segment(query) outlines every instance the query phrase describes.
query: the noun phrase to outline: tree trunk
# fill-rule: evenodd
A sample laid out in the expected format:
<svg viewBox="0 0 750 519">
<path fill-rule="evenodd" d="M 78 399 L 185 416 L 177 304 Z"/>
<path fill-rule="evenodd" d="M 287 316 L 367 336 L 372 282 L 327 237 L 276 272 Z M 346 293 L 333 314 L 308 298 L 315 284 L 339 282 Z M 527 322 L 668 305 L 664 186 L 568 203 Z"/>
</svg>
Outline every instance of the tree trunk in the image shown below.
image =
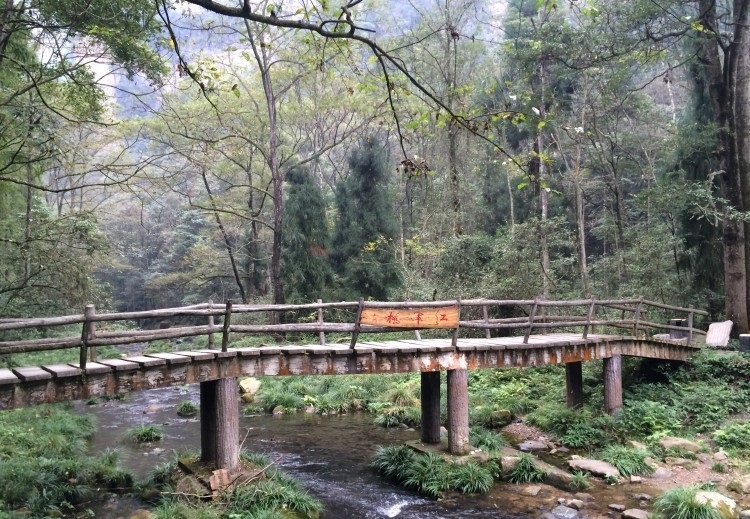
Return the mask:
<svg viewBox="0 0 750 519">
<path fill-rule="evenodd" d="M 267 156 L 267 163 L 272 174 L 273 218 L 273 236 L 271 256 L 271 281 L 274 304 L 284 304 L 285 300 L 281 270 L 282 252 L 283 193 L 283 175 L 280 169 L 278 154 L 279 143 L 276 100 L 270 70 L 270 60 L 267 47 L 261 44 L 259 49 L 248 21 L 246 21 L 246 29 L 261 76 L 268 114 L 269 148 Z M 271 313 L 273 322 L 279 322 L 280 318 L 279 313 Z"/>
<path fill-rule="evenodd" d="M 465 369 L 448 370 L 447 377 L 448 421 L 448 436 L 449 452 L 453 454 L 467 454 L 469 447 L 469 419 L 468 396 L 468 371 Z"/>
<path fill-rule="evenodd" d="M 421 438 L 423 443 L 434 444 L 440 443 L 440 382 L 441 374 L 439 370 L 435 372 L 421 372 L 421 404 L 422 426 Z"/>
<path fill-rule="evenodd" d="M 566 373 L 566 394 L 567 406 L 570 408 L 580 408 L 583 404 L 583 394 L 582 371 L 582 361 L 565 363 Z"/>
<path fill-rule="evenodd" d="M 723 60 L 719 54 L 719 48 L 713 34 L 705 34 L 700 50 L 714 119 L 719 129 L 718 141 L 715 153 L 722 173 L 719 177 L 721 195 L 727 202 L 723 218 L 723 242 L 725 309 L 727 318 L 735 322 L 737 330 L 741 333 L 748 332 L 747 269 L 745 250 L 745 233 L 744 224 L 731 217 L 730 210 L 743 211 L 743 197 L 741 173 L 736 139 L 744 139 L 736 133 L 740 129 L 736 124 L 735 102 L 748 94 L 736 92 L 737 80 L 742 86 L 747 81 L 737 70 L 741 63 L 747 63 L 735 52 L 730 52 Z M 700 22 L 707 28 L 717 28 L 716 4 L 711 0 L 701 0 L 699 7 L 701 14 Z M 735 2 L 735 17 L 747 17 L 745 2 Z M 735 29 L 735 37 L 746 38 L 747 27 Z"/>
<path fill-rule="evenodd" d="M 605 358 L 603 362 L 604 401 L 605 412 L 611 414 L 622 407 L 622 370 L 621 355 L 617 354 L 609 358 Z"/>
<path fill-rule="evenodd" d="M 239 466 L 240 445 L 239 436 L 239 403 L 237 383 L 236 378 L 226 378 L 212 381 L 202 382 L 200 386 L 201 444 L 201 461 L 208 463 L 215 469 L 226 469 L 231 473 L 235 472 Z"/>
</svg>

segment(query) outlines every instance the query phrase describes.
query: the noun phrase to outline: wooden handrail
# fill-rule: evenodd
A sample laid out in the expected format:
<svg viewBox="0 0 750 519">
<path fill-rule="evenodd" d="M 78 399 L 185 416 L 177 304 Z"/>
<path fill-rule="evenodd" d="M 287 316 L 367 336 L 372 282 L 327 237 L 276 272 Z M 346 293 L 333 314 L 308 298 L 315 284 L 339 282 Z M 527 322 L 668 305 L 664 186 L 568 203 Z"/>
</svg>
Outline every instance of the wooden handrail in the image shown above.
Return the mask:
<svg viewBox="0 0 750 519">
<path fill-rule="evenodd" d="M 324 310 L 354 310 L 359 316 L 364 309 L 398 309 L 435 308 L 453 305 L 463 308 L 478 307 L 482 313 L 482 319 L 459 320 L 459 327 L 474 330 L 484 330 L 486 337 L 493 330 L 523 330 L 525 344 L 534 329 L 545 330 L 556 328 L 580 328 L 584 339 L 594 326 L 631 328 L 634 335 L 645 329 L 687 331 L 691 342 L 694 335 L 705 335 L 706 332 L 694 328 L 694 318 L 709 313 L 691 307 L 685 308 L 638 299 L 605 300 L 587 299 L 570 301 L 469 299 L 465 300 L 389 302 L 375 301 L 341 302 L 278 305 L 266 304 L 257 305 L 237 304 L 217 305 L 210 303 L 147 311 L 101 314 L 88 307 L 83 315 L 20 319 L 4 319 L 0 321 L 0 331 L 82 324 L 80 336 L 0 341 L 0 354 L 42 351 L 81 347 L 81 365 L 85 365 L 87 354 L 95 346 L 112 345 L 201 336 L 207 336 L 210 345 L 214 333 L 222 332 L 222 350 L 228 347 L 230 333 L 249 334 L 317 333 L 319 340 L 324 345 L 326 333 L 352 333 L 352 345 L 356 344 L 358 333 L 378 333 L 395 331 L 393 327 L 361 324 L 358 317 L 352 322 L 324 322 Z M 96 323 L 151 319 L 178 316 L 202 316 L 203 325 L 192 325 L 150 330 L 108 330 L 104 327 L 93 332 Z M 267 312 L 286 312 L 290 311 L 314 311 L 318 319 L 309 323 L 259 324 L 240 324 L 232 321 L 232 314 Z M 645 319 L 648 307 L 687 314 L 687 327 L 680 327 Z M 525 309 L 526 316 L 502 318 L 489 318 L 488 308 L 493 306 Z M 607 318 L 607 310 L 611 315 L 612 310 L 625 313 L 632 312 L 632 318 Z M 539 309 L 569 309 L 558 316 L 547 312 L 541 317 Z M 416 326 L 399 329 L 419 331 L 429 326 Z M 221 325 L 212 324 L 216 316 L 224 317 Z"/>
</svg>

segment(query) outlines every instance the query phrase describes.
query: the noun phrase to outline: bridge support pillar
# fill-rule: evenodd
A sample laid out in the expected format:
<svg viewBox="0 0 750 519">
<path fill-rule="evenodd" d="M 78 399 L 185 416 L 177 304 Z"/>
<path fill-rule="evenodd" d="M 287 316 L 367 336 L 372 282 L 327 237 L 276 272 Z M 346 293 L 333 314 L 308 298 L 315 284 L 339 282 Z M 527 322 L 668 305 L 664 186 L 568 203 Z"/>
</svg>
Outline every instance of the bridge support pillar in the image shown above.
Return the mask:
<svg viewBox="0 0 750 519">
<path fill-rule="evenodd" d="M 421 412 L 422 424 L 421 439 L 423 443 L 434 444 L 440 443 L 440 382 L 441 374 L 439 370 L 434 372 L 421 372 Z"/>
<path fill-rule="evenodd" d="M 565 364 L 566 372 L 566 384 L 567 406 L 571 408 L 580 408 L 583 404 L 583 393 L 582 370 L 582 364 L 581 360 L 576 362 L 570 362 Z"/>
<path fill-rule="evenodd" d="M 447 371 L 448 426 L 448 442 L 449 452 L 453 454 L 466 454 L 469 449 L 469 417 L 468 394 L 468 371 L 465 369 L 456 369 Z"/>
<path fill-rule="evenodd" d="M 201 461 L 208 463 L 215 469 L 226 469 L 231 473 L 238 469 L 240 449 L 239 444 L 239 403 L 237 382 L 236 378 L 226 378 L 217 380 L 200 383 L 201 452 Z"/>
<path fill-rule="evenodd" d="M 606 414 L 611 414 L 622 407 L 623 403 L 622 394 L 622 362 L 621 355 L 616 354 L 611 357 L 603 359 L 604 404 Z"/>
</svg>

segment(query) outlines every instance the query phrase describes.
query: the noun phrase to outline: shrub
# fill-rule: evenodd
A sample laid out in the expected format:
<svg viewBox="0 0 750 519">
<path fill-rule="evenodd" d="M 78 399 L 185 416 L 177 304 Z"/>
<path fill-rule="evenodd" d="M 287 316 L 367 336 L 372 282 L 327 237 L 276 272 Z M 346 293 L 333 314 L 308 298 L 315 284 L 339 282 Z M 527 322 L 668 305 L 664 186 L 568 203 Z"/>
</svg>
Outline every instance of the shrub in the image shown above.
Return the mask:
<svg viewBox="0 0 750 519">
<path fill-rule="evenodd" d="M 706 504 L 698 504 L 695 500 L 695 496 L 699 489 L 696 485 L 688 487 L 680 487 L 669 490 L 660 496 L 654 501 L 653 508 L 659 515 L 665 519 L 721 519 L 722 516 L 719 511 Z"/>
<path fill-rule="evenodd" d="M 136 443 L 143 443 L 159 441 L 164 438 L 164 432 L 160 426 L 142 424 L 129 429 L 127 433 L 129 438 Z"/>
<path fill-rule="evenodd" d="M 519 460 L 509 473 L 508 478 L 510 482 L 515 483 L 541 482 L 547 477 L 547 473 L 535 465 L 533 456 L 529 454 L 525 453 L 520 455 Z"/>
<path fill-rule="evenodd" d="M 725 449 L 732 450 L 746 450 L 750 449 L 750 423 L 731 423 L 715 431 L 712 436 L 717 445 Z"/>
<path fill-rule="evenodd" d="M 649 474 L 653 471 L 650 466 L 644 460 L 651 454 L 647 451 L 642 449 L 636 449 L 619 445 L 610 445 L 601 454 L 601 458 L 616 467 L 623 476 L 628 477 L 632 475 L 643 474 Z"/>
<path fill-rule="evenodd" d="M 617 415 L 615 425 L 625 436 L 632 436 L 641 438 L 667 435 L 680 429 L 681 425 L 676 408 L 663 403 L 649 400 L 629 400 Z"/>
</svg>

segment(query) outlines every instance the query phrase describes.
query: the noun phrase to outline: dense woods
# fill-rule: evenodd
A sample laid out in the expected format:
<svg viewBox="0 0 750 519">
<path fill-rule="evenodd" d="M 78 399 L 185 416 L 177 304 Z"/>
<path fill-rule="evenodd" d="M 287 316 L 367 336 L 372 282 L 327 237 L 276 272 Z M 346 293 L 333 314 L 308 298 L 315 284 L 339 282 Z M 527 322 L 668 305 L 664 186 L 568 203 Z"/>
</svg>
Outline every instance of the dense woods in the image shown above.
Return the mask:
<svg viewBox="0 0 750 519">
<path fill-rule="evenodd" d="M 87 302 L 100 309 L 133 310 L 223 300 L 291 302 L 365 298 L 379 299 L 628 297 L 637 296 L 710 310 L 715 319 L 732 318 L 740 331 L 747 331 L 749 251 L 746 206 L 750 205 L 750 9 L 746 2 L 683 1 L 423 0 L 416 2 L 285 3 L 245 2 L 244 7 L 201 0 L 183 2 L 27 0 L 6 3 L 0 10 L 0 316 L 31 316 L 79 312 Z"/>
</svg>

